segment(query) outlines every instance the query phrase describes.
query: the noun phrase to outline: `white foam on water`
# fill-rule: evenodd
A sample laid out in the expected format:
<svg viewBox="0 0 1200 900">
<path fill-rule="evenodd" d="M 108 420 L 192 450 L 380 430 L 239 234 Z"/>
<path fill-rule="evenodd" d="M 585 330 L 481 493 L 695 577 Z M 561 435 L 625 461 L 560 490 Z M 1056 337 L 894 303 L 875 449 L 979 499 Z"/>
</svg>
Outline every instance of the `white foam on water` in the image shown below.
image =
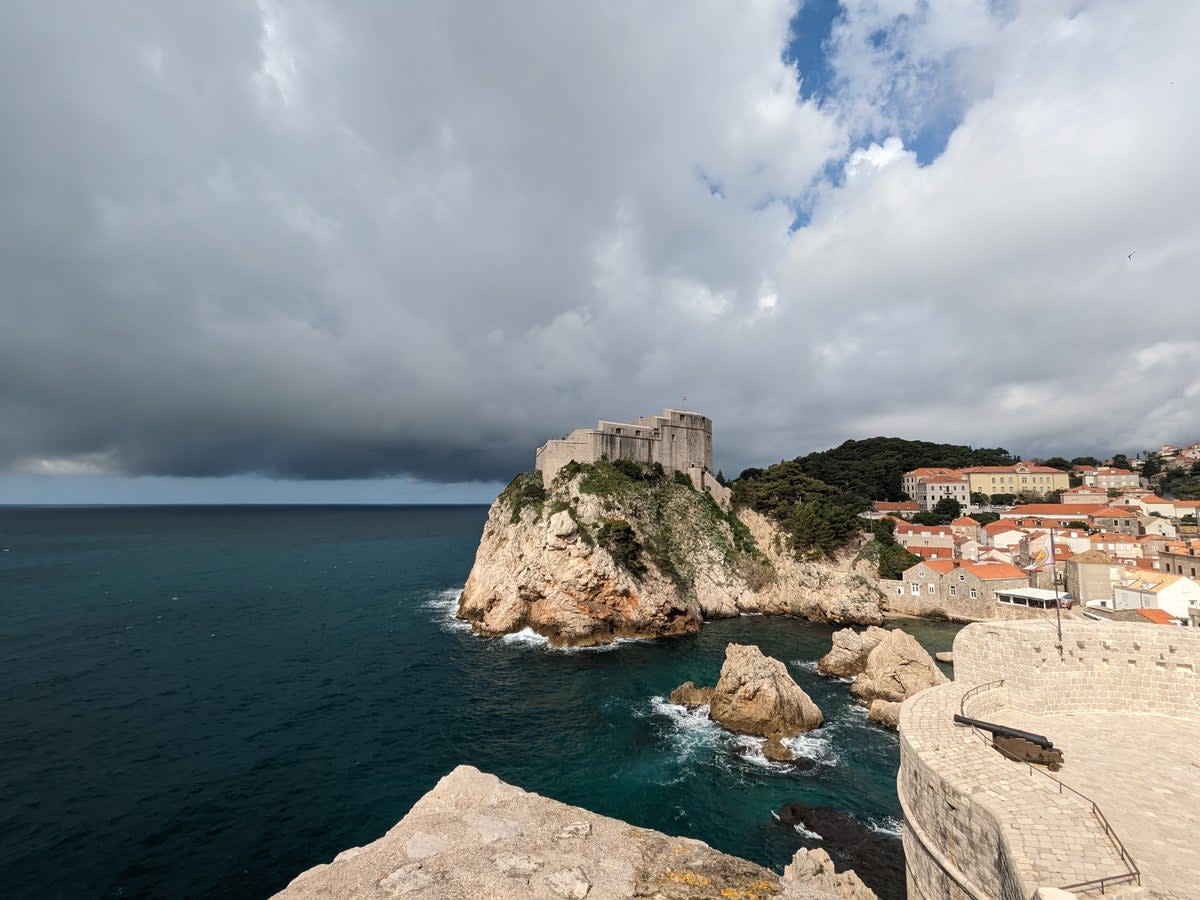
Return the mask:
<svg viewBox="0 0 1200 900">
<path fill-rule="evenodd" d="M 817 763 L 830 766 L 840 764 L 841 756 L 837 748 L 838 743 L 828 731 L 821 729 L 816 731 L 782 739 L 781 742 L 797 756 L 811 759 Z"/>
<path fill-rule="evenodd" d="M 902 822 L 895 818 L 889 816 L 878 822 L 870 822 L 870 828 L 875 832 L 900 838 L 902 829 Z"/>
<path fill-rule="evenodd" d="M 435 612 L 435 618 L 443 629 L 449 631 L 470 631 L 470 624 L 466 621 L 457 617 L 458 601 L 462 591 L 461 587 L 433 591 L 420 606 Z"/>
<path fill-rule="evenodd" d="M 532 628 L 527 627 L 519 631 L 504 635 L 499 639 L 506 644 L 515 644 L 526 645 L 536 647 L 545 647 L 549 645 L 549 639 L 546 637 L 535 632 Z"/>
<path fill-rule="evenodd" d="M 665 717 L 668 721 L 672 732 L 672 742 L 680 759 L 689 759 L 698 749 L 714 747 L 724 736 L 723 730 L 708 718 L 709 707 L 705 705 L 690 710 L 685 706 L 671 703 L 666 697 L 656 696 L 651 698 L 649 705 L 649 714 Z M 639 713 L 644 717 L 647 713 Z M 639 714 L 635 709 L 635 715 Z"/>
<path fill-rule="evenodd" d="M 792 826 L 797 833 L 804 837 L 812 840 L 821 841 L 822 837 L 818 834 L 807 829 L 801 824 L 798 823 Z"/>
</svg>

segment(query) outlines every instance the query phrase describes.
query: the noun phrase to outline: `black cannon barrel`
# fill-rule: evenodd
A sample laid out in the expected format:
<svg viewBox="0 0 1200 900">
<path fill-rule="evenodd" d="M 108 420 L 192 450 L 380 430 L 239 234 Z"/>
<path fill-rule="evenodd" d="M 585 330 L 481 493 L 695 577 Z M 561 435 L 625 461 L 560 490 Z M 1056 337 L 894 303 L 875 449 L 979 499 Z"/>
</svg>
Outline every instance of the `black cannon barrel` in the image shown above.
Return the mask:
<svg viewBox="0 0 1200 900">
<path fill-rule="evenodd" d="M 1004 737 L 1011 737 L 1020 738 L 1035 744 L 1046 750 L 1053 749 L 1053 743 L 1044 736 L 998 724 L 975 719 L 958 714 L 954 714 L 954 722 L 976 727 Z"/>
</svg>

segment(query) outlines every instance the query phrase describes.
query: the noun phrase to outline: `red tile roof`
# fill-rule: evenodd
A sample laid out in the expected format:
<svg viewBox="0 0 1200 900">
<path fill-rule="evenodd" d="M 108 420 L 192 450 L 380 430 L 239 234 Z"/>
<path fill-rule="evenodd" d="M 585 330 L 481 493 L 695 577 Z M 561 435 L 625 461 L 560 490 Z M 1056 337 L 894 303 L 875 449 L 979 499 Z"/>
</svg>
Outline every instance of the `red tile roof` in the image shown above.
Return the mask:
<svg viewBox="0 0 1200 900">
<path fill-rule="evenodd" d="M 951 571 L 956 568 L 956 564 L 953 560 L 943 559 L 925 560 L 924 563 L 927 567 L 933 570 L 944 574 Z"/>
<path fill-rule="evenodd" d="M 873 506 L 876 511 L 884 512 L 893 511 L 899 512 L 903 511 L 908 512 L 916 512 L 920 510 L 916 501 L 882 501 L 878 500 L 873 502 Z"/>
<path fill-rule="evenodd" d="M 978 521 L 968 516 L 961 516 L 950 523 L 953 527 L 954 525 L 963 526 L 972 525 L 977 526 L 979 525 Z"/>
<path fill-rule="evenodd" d="M 984 531 L 993 536 L 1010 531 L 1020 531 L 1024 530 L 1015 525 L 1011 521 L 999 520 L 984 526 Z"/>
<path fill-rule="evenodd" d="M 949 547 L 926 547 L 912 546 L 907 548 L 908 552 L 926 559 L 934 559 L 951 560 L 953 557 L 953 548 Z"/>
<path fill-rule="evenodd" d="M 961 568 L 975 575 L 982 580 L 1005 580 L 1014 579 L 1027 580 L 1026 574 L 1016 567 L 1010 564 L 998 562 L 980 563 L 965 562 L 961 562 Z"/>
<path fill-rule="evenodd" d="M 1164 610 L 1149 608 L 1139 608 L 1136 611 L 1145 618 L 1153 623 L 1167 625 L 1171 624 L 1173 620 L 1172 616 Z"/>
</svg>

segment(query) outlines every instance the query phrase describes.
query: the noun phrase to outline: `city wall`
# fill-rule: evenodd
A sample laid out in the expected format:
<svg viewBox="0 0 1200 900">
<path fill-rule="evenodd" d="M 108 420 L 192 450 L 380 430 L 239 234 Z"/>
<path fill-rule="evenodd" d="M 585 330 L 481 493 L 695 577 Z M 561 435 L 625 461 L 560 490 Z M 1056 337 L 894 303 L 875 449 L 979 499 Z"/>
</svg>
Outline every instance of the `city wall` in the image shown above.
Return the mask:
<svg viewBox="0 0 1200 900">
<path fill-rule="evenodd" d="M 897 787 L 905 819 L 904 838 L 909 896 L 918 900 L 1029 900 L 1037 891 L 1124 871 L 1124 866 L 1086 800 L 1069 792 L 1057 792 L 1051 779 L 1001 757 L 972 729 L 953 724 L 956 711 L 984 720 L 1002 707 L 1037 713 L 1128 711 L 1200 719 L 1200 632 L 1163 626 L 1066 620 L 1060 651 L 1054 623 L 1042 621 L 977 623 L 964 628 L 955 640 L 955 681 L 920 693 L 902 706 L 899 726 L 901 764 Z M 1145 897 L 1144 889 L 1132 884 L 1109 884 L 1105 896 L 1126 898 Z M 968 696 L 973 687 L 1004 681 Z"/>
<path fill-rule="evenodd" d="M 588 464 L 607 458 L 611 460 L 628 459 L 650 464 L 659 462 L 667 471 L 688 473 L 690 469 L 712 471 L 712 423 L 709 418 L 690 411 L 667 409 L 657 416 L 641 417 L 629 423 L 600 420 L 594 429 L 577 429 L 561 440 L 551 440 L 537 450 L 535 466 L 548 484 L 563 466 L 572 461 Z"/>
</svg>

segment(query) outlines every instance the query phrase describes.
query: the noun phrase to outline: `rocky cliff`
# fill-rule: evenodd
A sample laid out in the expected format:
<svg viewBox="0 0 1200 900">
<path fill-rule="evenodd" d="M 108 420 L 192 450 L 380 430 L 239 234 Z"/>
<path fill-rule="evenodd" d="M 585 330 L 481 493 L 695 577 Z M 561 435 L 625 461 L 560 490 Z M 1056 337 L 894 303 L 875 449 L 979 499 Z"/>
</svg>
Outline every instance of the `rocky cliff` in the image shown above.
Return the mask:
<svg viewBox="0 0 1200 900">
<path fill-rule="evenodd" d="M 458 613 L 479 634 L 492 636 L 531 629 L 557 645 L 582 646 L 611 642 L 614 638 L 671 636 L 696 631 L 704 618 L 750 613 L 791 614 L 834 623 L 874 624 L 881 621 L 878 589 L 865 573 L 853 571 L 850 560 L 800 561 L 792 552 L 783 533 L 768 519 L 750 511 L 728 512 L 688 481 L 636 463 L 603 461 L 593 465 L 567 464 L 548 487 L 536 471 L 518 476 L 492 505 L 473 567 L 459 602 Z"/>
<path fill-rule="evenodd" d="M 317 866 L 297 876 L 277 897 L 281 900 L 316 898 L 381 898 L 407 896 L 443 900 L 486 900 L 490 898 L 564 898 L 570 900 L 619 900 L 626 898 L 658 898 L 662 900 L 700 900 L 725 897 L 757 900 L 875 900 L 852 873 L 836 873 L 825 855 L 800 851 L 783 877 L 761 866 L 716 851 L 700 841 L 667 836 L 529 793 L 470 767 L 460 766 L 440 781 L 396 826 L 374 843 L 342 851 L 331 863 Z"/>
</svg>

